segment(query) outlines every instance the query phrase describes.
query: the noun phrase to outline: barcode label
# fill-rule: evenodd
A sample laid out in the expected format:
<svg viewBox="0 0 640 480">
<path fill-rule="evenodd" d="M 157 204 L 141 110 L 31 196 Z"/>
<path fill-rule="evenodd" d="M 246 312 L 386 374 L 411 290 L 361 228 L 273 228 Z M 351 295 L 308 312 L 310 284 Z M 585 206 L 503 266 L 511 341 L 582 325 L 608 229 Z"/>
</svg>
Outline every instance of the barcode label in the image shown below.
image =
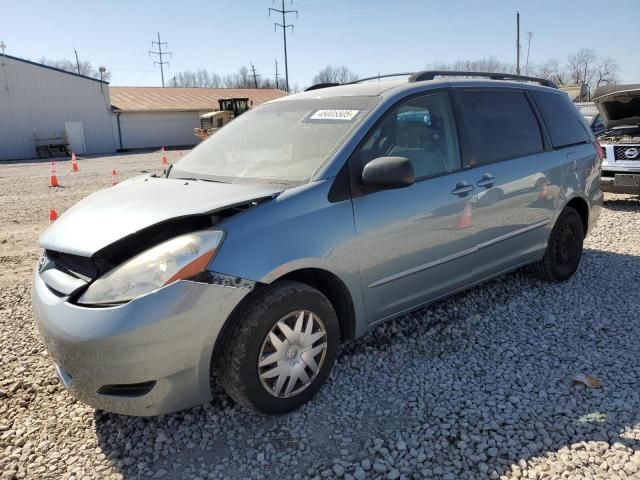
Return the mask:
<svg viewBox="0 0 640 480">
<path fill-rule="evenodd" d="M 312 120 L 338 120 L 349 121 L 353 119 L 359 112 L 359 110 L 352 110 L 334 109 L 329 110 L 319 110 L 314 113 L 310 118 Z"/>
</svg>

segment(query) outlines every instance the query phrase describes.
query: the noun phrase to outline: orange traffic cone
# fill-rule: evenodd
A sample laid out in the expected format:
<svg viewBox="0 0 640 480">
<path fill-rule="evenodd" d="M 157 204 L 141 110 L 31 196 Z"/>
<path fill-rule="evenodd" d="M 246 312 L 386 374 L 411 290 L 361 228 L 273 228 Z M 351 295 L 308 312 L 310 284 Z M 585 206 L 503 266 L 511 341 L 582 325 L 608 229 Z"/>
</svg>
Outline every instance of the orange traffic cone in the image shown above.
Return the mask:
<svg viewBox="0 0 640 480">
<path fill-rule="evenodd" d="M 183 152 L 181 151 L 179 151 L 179 160 L 182 159 L 183 155 Z"/>
<path fill-rule="evenodd" d="M 547 187 L 547 183 L 545 182 L 544 182 L 541 190 L 538 194 L 538 200 L 541 201 L 546 201 L 548 197 Z"/>
<path fill-rule="evenodd" d="M 72 152 L 72 171 L 75 172 L 79 171 L 78 164 L 76 156 L 74 152 Z"/>
<path fill-rule="evenodd" d="M 54 222 L 58 217 L 58 215 L 55 209 L 56 208 L 51 208 L 49 214 L 49 218 L 50 222 Z"/>
<path fill-rule="evenodd" d="M 51 161 L 50 180 L 50 187 L 59 187 L 56 170 L 56 167 L 55 162 Z"/>
<path fill-rule="evenodd" d="M 113 169 L 112 172 L 112 186 L 114 186 L 118 184 L 118 181 L 116 169 Z"/>
<path fill-rule="evenodd" d="M 167 157 L 164 146 L 163 148 L 162 146 L 161 150 L 162 154 L 162 164 L 167 164 L 169 163 Z"/>
<path fill-rule="evenodd" d="M 466 202 L 462 214 L 458 220 L 456 227 L 456 229 L 463 229 L 468 228 L 472 226 L 472 209 L 471 204 L 468 202 Z"/>
</svg>

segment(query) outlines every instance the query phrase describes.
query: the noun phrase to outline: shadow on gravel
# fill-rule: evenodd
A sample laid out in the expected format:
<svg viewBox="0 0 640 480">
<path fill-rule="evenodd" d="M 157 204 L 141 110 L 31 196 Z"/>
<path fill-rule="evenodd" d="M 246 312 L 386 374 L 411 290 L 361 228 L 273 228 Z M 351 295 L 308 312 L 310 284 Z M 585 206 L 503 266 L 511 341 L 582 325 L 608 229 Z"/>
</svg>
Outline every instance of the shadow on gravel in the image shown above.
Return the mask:
<svg viewBox="0 0 640 480">
<path fill-rule="evenodd" d="M 578 275 L 563 284 L 546 284 L 518 271 L 378 327 L 366 336 L 343 347 L 331 380 L 309 405 L 282 417 L 263 417 L 241 410 L 219 391 L 212 403 L 180 413 L 153 418 L 135 418 L 96 412 L 95 421 L 100 448 L 126 478 L 295 478 L 332 478 L 353 475 L 357 478 L 396 478 L 395 469 L 406 478 L 497 478 L 502 475 L 519 477 L 535 468 L 538 475 L 557 477 L 572 469 L 580 478 L 586 469 L 624 470 L 631 452 L 640 450 L 638 427 L 640 423 L 640 323 L 637 319 L 640 257 L 586 249 Z M 588 389 L 570 380 L 575 373 L 592 374 L 603 381 L 603 389 Z M 626 200 L 607 203 L 606 208 L 626 208 Z M 544 465 L 548 455 L 556 456 L 554 463 Z M 362 465 L 371 469 L 361 473 Z"/>
</svg>

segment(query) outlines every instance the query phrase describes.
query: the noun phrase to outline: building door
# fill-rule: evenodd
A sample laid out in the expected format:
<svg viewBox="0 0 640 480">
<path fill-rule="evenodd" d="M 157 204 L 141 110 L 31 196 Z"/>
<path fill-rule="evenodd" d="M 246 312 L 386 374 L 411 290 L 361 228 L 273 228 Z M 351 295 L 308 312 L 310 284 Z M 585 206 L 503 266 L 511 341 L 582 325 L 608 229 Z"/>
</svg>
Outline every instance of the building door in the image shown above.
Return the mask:
<svg viewBox="0 0 640 480">
<path fill-rule="evenodd" d="M 83 130 L 82 122 L 65 122 L 65 130 L 66 134 L 71 150 L 77 154 L 85 154 L 86 152 Z"/>
</svg>

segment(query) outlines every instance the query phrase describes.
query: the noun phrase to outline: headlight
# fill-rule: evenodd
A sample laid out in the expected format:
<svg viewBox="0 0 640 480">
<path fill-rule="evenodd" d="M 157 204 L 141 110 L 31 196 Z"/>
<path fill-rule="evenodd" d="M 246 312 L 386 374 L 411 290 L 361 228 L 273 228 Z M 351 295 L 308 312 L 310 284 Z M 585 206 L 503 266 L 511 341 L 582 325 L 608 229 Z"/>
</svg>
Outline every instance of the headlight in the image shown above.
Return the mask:
<svg viewBox="0 0 640 480">
<path fill-rule="evenodd" d="M 223 231 L 207 230 L 184 235 L 168 240 L 141 253 L 115 268 L 91 284 L 77 302 L 84 304 L 90 304 L 119 303 L 128 301 L 181 279 L 189 278 L 204 270 L 213 257 L 223 238 Z"/>
</svg>

